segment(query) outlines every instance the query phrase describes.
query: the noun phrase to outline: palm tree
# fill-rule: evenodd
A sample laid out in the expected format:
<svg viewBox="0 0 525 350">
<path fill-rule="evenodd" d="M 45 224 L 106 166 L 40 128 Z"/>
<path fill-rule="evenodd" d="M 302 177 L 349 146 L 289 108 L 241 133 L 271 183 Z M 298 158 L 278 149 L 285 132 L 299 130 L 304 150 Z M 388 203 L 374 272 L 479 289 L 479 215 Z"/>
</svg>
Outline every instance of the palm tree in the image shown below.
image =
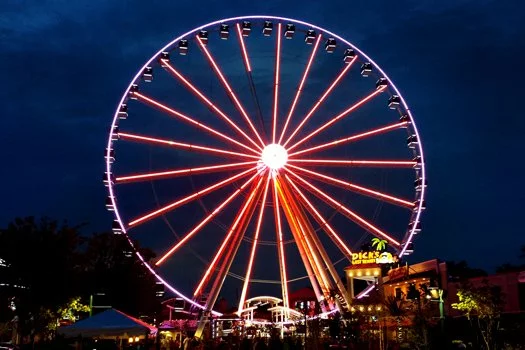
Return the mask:
<svg viewBox="0 0 525 350">
<path fill-rule="evenodd" d="M 387 241 L 383 239 L 376 238 L 378 237 L 372 239 L 372 247 L 376 246 L 375 247 L 377 251 L 383 251 L 386 249 Z"/>
<path fill-rule="evenodd" d="M 407 317 L 407 312 L 402 306 L 402 300 L 397 299 L 395 296 L 390 296 L 385 299 L 384 303 L 387 311 L 390 317 L 394 318 L 396 322 L 396 336 L 399 343 L 401 343 L 404 337 L 402 325 L 402 319 Z"/>
</svg>

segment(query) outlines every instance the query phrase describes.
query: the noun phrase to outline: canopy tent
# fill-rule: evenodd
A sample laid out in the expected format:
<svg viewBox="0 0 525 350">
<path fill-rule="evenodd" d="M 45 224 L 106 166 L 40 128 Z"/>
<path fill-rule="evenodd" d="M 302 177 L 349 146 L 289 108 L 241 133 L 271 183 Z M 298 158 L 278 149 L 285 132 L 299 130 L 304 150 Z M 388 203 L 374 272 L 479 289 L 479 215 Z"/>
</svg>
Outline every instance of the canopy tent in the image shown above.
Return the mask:
<svg viewBox="0 0 525 350">
<path fill-rule="evenodd" d="M 130 337 L 156 333 L 156 328 L 142 321 L 115 309 L 110 309 L 68 326 L 58 328 L 58 333 L 62 334 L 66 337 L 76 337 L 81 336 L 85 338 L 92 337 L 108 337 L 125 336 Z"/>
</svg>

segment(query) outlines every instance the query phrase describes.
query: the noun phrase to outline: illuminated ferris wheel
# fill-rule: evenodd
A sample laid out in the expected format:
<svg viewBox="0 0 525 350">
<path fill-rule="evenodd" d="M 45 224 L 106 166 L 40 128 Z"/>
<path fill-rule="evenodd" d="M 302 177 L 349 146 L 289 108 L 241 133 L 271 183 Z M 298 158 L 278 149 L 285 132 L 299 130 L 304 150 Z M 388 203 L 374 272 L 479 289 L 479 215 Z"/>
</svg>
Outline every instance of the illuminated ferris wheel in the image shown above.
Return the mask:
<svg viewBox="0 0 525 350">
<path fill-rule="evenodd" d="M 231 281 L 238 296 L 238 314 L 242 313 L 246 301 L 266 284 L 278 291 L 284 309 L 289 308 L 289 292 L 297 281 L 308 281 L 326 312 L 349 307 L 351 300 L 340 277 L 342 269 L 336 264 L 348 262 L 368 236 L 387 241 L 391 252 L 401 256 L 412 253 L 414 235 L 420 231 L 420 215 L 423 209 L 426 183 L 421 141 L 408 106 L 396 87 L 379 66 L 363 52 L 341 37 L 317 26 L 297 20 L 268 16 L 247 16 L 220 20 L 197 28 L 175 39 L 152 56 L 134 77 L 121 99 L 112 123 L 105 156 L 106 168 L 105 181 L 110 193 L 106 205 L 115 215 L 114 232 L 126 234 L 131 243 L 152 248 L 159 255 L 152 265 L 136 252 L 147 268 L 172 292 L 198 308 L 211 311 L 221 293 Z"/>
</svg>

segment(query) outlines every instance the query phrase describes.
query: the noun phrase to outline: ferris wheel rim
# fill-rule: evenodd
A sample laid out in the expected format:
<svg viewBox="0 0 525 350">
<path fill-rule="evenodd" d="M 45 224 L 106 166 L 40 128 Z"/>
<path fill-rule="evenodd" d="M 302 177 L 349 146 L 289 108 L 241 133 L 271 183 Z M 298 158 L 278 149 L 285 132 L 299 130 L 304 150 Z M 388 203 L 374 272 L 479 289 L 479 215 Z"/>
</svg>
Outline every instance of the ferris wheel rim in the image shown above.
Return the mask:
<svg viewBox="0 0 525 350">
<path fill-rule="evenodd" d="M 109 160 L 113 142 L 113 134 L 119 118 L 118 115 L 120 106 L 125 103 L 129 92 L 133 85 L 139 80 L 141 75 L 145 68 L 152 64 L 159 55 L 171 47 L 179 41 L 199 31 L 212 26 L 228 22 L 247 20 L 271 20 L 286 21 L 305 26 L 329 35 L 341 41 L 356 51 L 361 56 L 373 65 L 373 66 L 383 77 L 387 79 L 390 87 L 400 98 L 400 102 L 410 119 L 412 130 L 419 140 L 421 140 L 414 118 L 410 109 L 404 98 L 397 87 L 390 78 L 381 68 L 377 63 L 352 43 L 344 38 L 324 28 L 305 21 L 284 17 L 268 15 L 250 15 L 246 16 L 239 16 L 226 18 L 210 22 L 195 28 L 175 38 L 155 53 L 138 71 L 129 84 L 117 106 L 112 122 L 107 144 L 106 153 L 106 170 L 110 200 L 113 207 L 115 217 L 128 241 L 141 261 L 151 273 L 173 293 L 199 308 L 204 309 L 204 306 L 187 297 L 176 289 L 169 283 L 160 276 L 140 254 L 134 247 L 133 243 L 127 233 L 127 229 L 123 222 L 116 200 L 115 192 L 110 177 L 112 165 Z M 419 200 L 417 207 L 414 211 L 414 222 L 419 223 L 423 208 L 426 191 L 426 186 L 422 186 L 418 196 Z M 417 142 L 417 153 L 420 157 L 421 161 L 421 166 L 419 171 L 421 180 L 425 185 L 426 177 L 425 159 L 422 146 L 422 142 Z M 400 250 L 399 251 L 399 256 L 404 255 L 416 232 L 416 225 L 414 225 L 405 236 Z M 219 313 L 212 311 L 218 315 Z"/>
</svg>

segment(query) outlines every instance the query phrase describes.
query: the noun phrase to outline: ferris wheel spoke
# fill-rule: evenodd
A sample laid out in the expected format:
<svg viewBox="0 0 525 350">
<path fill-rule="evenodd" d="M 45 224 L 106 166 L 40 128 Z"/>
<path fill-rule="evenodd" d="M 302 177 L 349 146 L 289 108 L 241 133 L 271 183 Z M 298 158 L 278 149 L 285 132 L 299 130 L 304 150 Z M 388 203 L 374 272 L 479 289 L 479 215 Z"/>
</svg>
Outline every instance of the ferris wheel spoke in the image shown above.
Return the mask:
<svg viewBox="0 0 525 350">
<path fill-rule="evenodd" d="M 301 94 L 303 90 L 304 85 L 309 73 L 319 45 L 323 34 L 319 34 L 314 45 L 307 64 L 305 69 L 301 80 L 298 87 L 293 101 L 289 111 L 284 125 L 280 135 L 278 143 L 281 144 L 283 138 L 286 132 L 287 128 L 297 104 Z"/>
<path fill-rule="evenodd" d="M 138 100 L 180 119 L 194 126 L 204 130 L 212 134 L 248 150 L 258 155 L 258 151 L 238 141 L 233 138 L 222 133 L 190 117 L 167 106 L 153 99 L 138 92 L 134 92 L 133 94 Z"/>
<path fill-rule="evenodd" d="M 256 148 L 262 150 L 261 146 L 253 140 L 235 123 L 218 107 L 211 101 L 185 77 L 179 72 L 170 64 L 168 60 L 161 60 L 162 66 L 166 68 L 171 74 L 179 80 L 204 102 L 208 107 L 216 113 Z"/>
<path fill-rule="evenodd" d="M 261 176 L 256 185 L 252 189 L 249 196 L 247 198 L 241 208 L 237 213 L 235 218 L 227 234 L 212 260 L 194 292 L 194 296 L 199 295 L 203 290 L 204 285 L 206 284 L 220 259 L 226 253 L 224 263 L 228 264 L 227 260 L 232 260 L 236 253 L 232 254 L 232 248 L 236 245 L 235 242 L 240 242 L 242 237 L 241 230 L 245 229 L 254 211 L 249 209 L 253 206 L 255 200 L 259 193 L 259 190 L 263 181 L 263 176 Z M 227 271 L 224 271 L 223 279 Z M 227 246 L 231 249 L 226 249 Z"/>
<path fill-rule="evenodd" d="M 305 204 L 307 209 L 310 213 L 316 220 L 319 224 L 322 229 L 326 232 L 329 237 L 338 248 L 349 261 L 351 261 L 352 253 L 350 249 L 346 244 L 335 231 L 331 226 L 324 218 L 316 209 L 294 182 L 286 175 L 285 176 L 295 191 L 300 197 L 301 201 Z"/>
<path fill-rule="evenodd" d="M 366 230 L 377 237 L 383 238 L 390 242 L 390 243 L 398 248 L 401 244 L 396 240 L 348 208 L 341 203 L 337 201 L 327 194 L 315 186 L 311 184 L 303 178 L 289 169 L 285 170 L 295 178 L 299 180 L 300 184 L 310 192 L 337 210 L 352 221 Z"/>
<path fill-rule="evenodd" d="M 349 115 L 349 114 L 365 104 L 381 93 L 386 89 L 386 86 L 382 86 L 362 99 L 333 118 L 319 127 L 297 142 L 293 145 L 288 148 L 288 151 L 290 151 L 319 133 L 335 123 L 345 117 Z"/>
<path fill-rule="evenodd" d="M 216 216 L 235 198 L 251 183 L 252 183 L 259 174 L 257 173 L 248 180 L 231 194 L 230 196 L 219 205 L 209 214 L 200 222 L 195 226 L 178 242 L 163 255 L 156 263 L 157 267 L 161 264 L 170 256 L 174 253 L 189 240 L 208 223 Z"/>
<path fill-rule="evenodd" d="M 263 148 L 265 144 L 253 124 L 251 120 L 241 103 L 237 97 L 229 83 L 211 54 L 206 46 L 203 42 L 201 38 L 197 36 L 197 41 L 199 45 L 212 67 L 214 71 L 222 83 L 227 92 L 233 101 L 236 107 L 239 111 L 260 143 Z"/>
<path fill-rule="evenodd" d="M 133 219 L 128 225 L 128 227 L 132 227 L 150 220 L 161 215 L 201 197 L 210 193 L 220 188 L 230 184 L 246 176 L 251 172 L 255 172 L 256 168 L 251 168 L 212 185 L 194 193 L 176 201 L 169 204 L 159 209 L 137 218 Z"/>
<path fill-rule="evenodd" d="M 364 167 L 373 167 L 396 168 L 414 168 L 419 163 L 416 161 L 384 160 L 351 160 L 329 159 L 289 159 L 288 162 L 291 163 L 303 164 L 306 166 L 324 165 L 325 166 L 341 166 Z"/>
<path fill-rule="evenodd" d="M 161 179 L 166 179 L 178 177 L 220 172 L 244 168 L 255 165 L 259 161 L 250 161 L 248 162 L 234 163 L 215 165 L 200 167 L 181 169 L 164 171 L 131 175 L 116 177 L 115 181 L 117 184 L 122 183 L 145 181 L 149 181 Z"/>
<path fill-rule="evenodd" d="M 374 190 L 345 181 L 341 180 L 337 178 L 325 175 L 321 173 L 310 170 L 290 164 L 288 166 L 311 178 L 314 178 L 320 181 L 344 188 L 357 193 L 388 202 L 393 204 L 398 205 L 412 209 L 415 207 L 415 203 L 410 201 L 393 196 Z"/>
<path fill-rule="evenodd" d="M 351 143 L 359 140 L 378 135 L 402 128 L 406 128 L 410 122 L 403 122 L 392 124 L 347 137 L 336 140 L 315 146 L 292 153 L 287 156 L 291 157 L 296 156 L 302 154 L 320 151 L 328 148 L 340 145 Z"/>
<path fill-rule="evenodd" d="M 281 217 L 279 206 L 279 199 L 277 189 L 277 185 L 274 177 L 272 187 L 274 206 L 274 214 L 276 231 L 277 241 L 277 247 L 279 263 L 279 267 L 281 283 L 283 301 L 283 305 L 286 309 L 289 307 L 288 298 L 288 287 L 287 272 L 284 245 L 283 241 L 283 237 Z"/>
<path fill-rule="evenodd" d="M 249 259 L 240 299 L 238 305 L 238 314 L 240 315 L 242 311 L 246 297 L 247 293 L 248 285 L 250 281 L 254 258 L 255 258 L 259 235 L 263 219 L 266 202 L 271 176 L 269 171 L 261 203 L 253 240 Z"/>
<path fill-rule="evenodd" d="M 189 151 L 194 151 L 213 154 L 222 155 L 229 157 L 245 158 L 260 159 L 259 156 L 252 155 L 244 153 L 234 152 L 227 150 L 204 146 L 195 144 L 191 144 L 179 142 L 172 140 L 162 139 L 141 135 L 119 132 L 119 138 L 126 140 L 151 144 L 166 146 L 182 149 Z"/>
<path fill-rule="evenodd" d="M 355 61 L 357 60 L 357 56 L 354 56 L 350 62 L 346 64 L 342 71 L 338 75 L 315 104 L 288 138 L 286 142 L 284 143 L 284 147 L 289 144 L 294 137 L 315 112 L 324 101 L 338 84 L 350 69 Z"/>
<path fill-rule="evenodd" d="M 276 41 L 276 53 L 275 66 L 274 89 L 274 93 L 273 116 L 272 141 L 272 143 L 275 143 L 276 137 L 277 120 L 278 112 L 278 96 L 279 92 L 280 70 L 280 66 L 281 44 L 281 33 L 282 25 L 279 21 L 277 30 Z"/>
</svg>

